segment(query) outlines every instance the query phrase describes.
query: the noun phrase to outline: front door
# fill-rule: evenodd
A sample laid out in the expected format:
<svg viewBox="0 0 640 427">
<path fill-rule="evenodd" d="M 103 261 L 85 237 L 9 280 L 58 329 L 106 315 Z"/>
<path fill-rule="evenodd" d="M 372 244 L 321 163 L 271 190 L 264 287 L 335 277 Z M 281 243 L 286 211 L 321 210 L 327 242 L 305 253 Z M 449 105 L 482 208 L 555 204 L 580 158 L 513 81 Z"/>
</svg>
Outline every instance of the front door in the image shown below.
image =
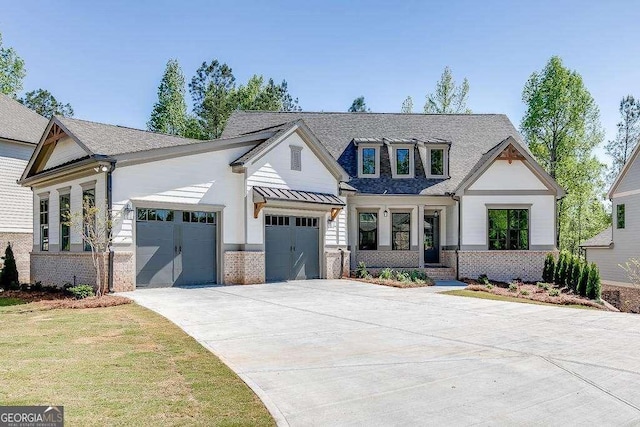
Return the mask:
<svg viewBox="0 0 640 427">
<path fill-rule="evenodd" d="M 437 216 L 430 214 L 424 216 L 424 263 L 439 263 L 439 220 Z"/>
</svg>

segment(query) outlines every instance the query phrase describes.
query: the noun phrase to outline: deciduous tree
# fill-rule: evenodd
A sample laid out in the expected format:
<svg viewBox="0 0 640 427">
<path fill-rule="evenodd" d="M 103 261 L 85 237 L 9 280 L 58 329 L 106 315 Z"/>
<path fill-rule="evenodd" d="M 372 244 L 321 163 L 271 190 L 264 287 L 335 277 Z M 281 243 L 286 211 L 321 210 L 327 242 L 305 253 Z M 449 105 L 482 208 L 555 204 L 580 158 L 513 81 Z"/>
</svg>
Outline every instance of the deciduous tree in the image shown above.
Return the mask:
<svg viewBox="0 0 640 427">
<path fill-rule="evenodd" d="M 26 72 L 24 62 L 18 55 L 14 49 L 10 47 L 3 47 L 2 39 L 2 35 L 0 32 L 0 93 L 16 98 L 18 93 L 22 90 L 24 77 L 26 76 Z"/>
<path fill-rule="evenodd" d="M 348 110 L 348 112 L 370 112 L 372 111 L 368 108 L 367 108 L 364 96 L 360 96 L 355 99 L 354 100 Z"/>
<path fill-rule="evenodd" d="M 203 62 L 192 79 L 189 88 L 194 104 L 194 112 L 202 129 L 202 136 L 207 139 L 214 139 L 220 136 L 228 118 L 234 108 L 232 94 L 235 88 L 235 79 L 230 66 L 215 59 L 209 63 Z"/>
<path fill-rule="evenodd" d="M 182 136 L 186 136 L 187 120 L 187 108 L 185 100 L 185 79 L 180 66 L 177 60 L 172 59 L 167 62 L 165 70 L 158 89 L 158 100 L 154 105 L 150 119 L 147 123 L 147 128 L 152 131 Z"/>
<path fill-rule="evenodd" d="M 606 152 L 612 159 L 612 164 L 607 177 L 609 182 L 612 183 L 618 175 L 640 139 L 640 100 L 635 100 L 633 96 L 627 95 L 620 102 L 619 109 L 621 117 L 621 121 L 617 124 L 617 134 L 615 139 L 608 141 L 605 147 Z"/>
<path fill-rule="evenodd" d="M 467 107 L 467 103 L 469 90 L 469 81 L 465 78 L 460 86 L 458 86 L 452 76 L 451 69 L 447 66 L 444 70 L 439 81 L 437 82 L 435 92 L 427 95 L 424 110 L 425 113 L 438 114 L 471 113 L 471 110 Z"/>
<path fill-rule="evenodd" d="M 39 89 L 25 93 L 25 96 L 19 99 L 22 104 L 38 113 L 43 117 L 50 118 L 55 115 L 67 117 L 73 117 L 74 113 L 72 106 L 68 103 L 59 102 L 48 90 L 40 89 Z"/>
<path fill-rule="evenodd" d="M 407 98 L 403 101 L 401 109 L 401 113 L 407 113 L 405 114 L 413 113 L 413 101 L 411 96 L 407 96 Z"/>
</svg>

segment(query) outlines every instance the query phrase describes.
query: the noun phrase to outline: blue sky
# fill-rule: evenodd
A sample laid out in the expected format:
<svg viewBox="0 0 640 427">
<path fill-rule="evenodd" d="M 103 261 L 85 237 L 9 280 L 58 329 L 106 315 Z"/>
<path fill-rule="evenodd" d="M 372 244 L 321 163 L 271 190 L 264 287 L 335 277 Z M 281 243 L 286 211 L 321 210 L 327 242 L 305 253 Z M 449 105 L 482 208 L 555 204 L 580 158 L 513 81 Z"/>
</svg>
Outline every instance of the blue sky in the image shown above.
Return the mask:
<svg viewBox="0 0 640 427">
<path fill-rule="evenodd" d="M 78 118 L 143 128 L 155 100 L 157 87 L 168 58 L 178 58 L 188 81 L 201 62 L 215 58 L 230 65 L 241 83 L 254 73 L 285 80 L 305 111 L 345 111 L 356 96 L 364 95 L 368 106 L 375 112 L 398 112 L 405 96 L 412 95 L 415 111 L 421 111 L 426 93 L 432 91 L 445 65 L 450 66 L 457 80 L 468 77 L 471 87 L 468 105 L 477 113 L 506 113 L 518 127 L 524 110 L 520 92 L 531 72 L 541 69 L 552 54 L 561 56 L 566 65 L 578 71 L 600 107 L 602 123 L 609 139 L 614 137 L 620 99 L 628 93 L 640 97 L 640 5 L 632 1 L 433 1 L 378 2 L 374 1 L 257 1 L 253 2 L 173 1 L 46 2 L 0 0 L 0 29 L 6 46 L 13 46 L 25 60 L 28 72 L 24 89 L 47 88 L 59 99 L 72 104 Z"/>
</svg>

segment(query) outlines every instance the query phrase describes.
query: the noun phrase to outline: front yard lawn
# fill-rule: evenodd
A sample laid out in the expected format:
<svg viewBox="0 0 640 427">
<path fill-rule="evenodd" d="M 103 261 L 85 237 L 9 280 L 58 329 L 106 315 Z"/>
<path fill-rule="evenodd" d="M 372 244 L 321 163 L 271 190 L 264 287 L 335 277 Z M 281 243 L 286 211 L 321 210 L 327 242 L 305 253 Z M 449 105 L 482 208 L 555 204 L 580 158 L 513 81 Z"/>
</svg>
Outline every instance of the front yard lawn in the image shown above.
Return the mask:
<svg viewBox="0 0 640 427">
<path fill-rule="evenodd" d="M 274 425 L 273 420 L 260 400 L 236 375 L 217 358 L 172 323 L 153 312 L 134 304 L 94 309 L 63 309 L 51 310 L 31 309 L 29 304 L 0 308 L 0 401 L 4 405 L 64 405 L 67 425 Z"/>
</svg>

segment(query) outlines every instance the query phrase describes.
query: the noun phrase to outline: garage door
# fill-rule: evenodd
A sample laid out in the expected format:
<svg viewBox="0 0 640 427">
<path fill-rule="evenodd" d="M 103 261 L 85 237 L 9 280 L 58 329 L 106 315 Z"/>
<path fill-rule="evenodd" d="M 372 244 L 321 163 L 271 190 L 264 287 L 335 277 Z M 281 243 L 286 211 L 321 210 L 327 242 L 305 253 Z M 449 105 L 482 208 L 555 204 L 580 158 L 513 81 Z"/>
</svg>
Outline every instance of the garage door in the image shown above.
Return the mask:
<svg viewBox="0 0 640 427">
<path fill-rule="evenodd" d="M 216 219 L 216 213 L 179 211 L 159 209 L 138 209 L 136 225 L 136 287 L 166 287 L 179 285 L 215 283 L 216 271 Z"/>
<path fill-rule="evenodd" d="M 319 218 L 294 216 L 265 215 L 265 254 L 266 276 L 267 281 L 273 281 L 311 279 L 320 277 L 319 248 Z"/>
</svg>

